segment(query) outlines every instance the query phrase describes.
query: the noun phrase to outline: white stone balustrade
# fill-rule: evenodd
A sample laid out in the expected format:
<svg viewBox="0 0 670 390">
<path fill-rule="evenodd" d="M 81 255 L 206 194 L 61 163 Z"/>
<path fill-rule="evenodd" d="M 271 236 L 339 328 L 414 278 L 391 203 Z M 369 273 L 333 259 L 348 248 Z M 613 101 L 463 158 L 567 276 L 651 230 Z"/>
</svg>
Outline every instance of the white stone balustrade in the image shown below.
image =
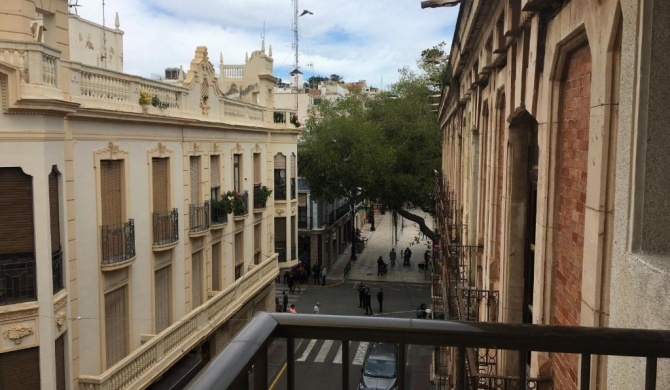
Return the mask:
<svg viewBox="0 0 670 390">
<path fill-rule="evenodd" d="M 173 364 L 225 323 L 253 297 L 255 293 L 274 281 L 278 273 L 278 264 L 276 255 L 255 267 L 224 291 L 219 292 L 206 302 L 139 347 L 125 358 L 99 375 L 79 375 L 79 390 L 114 390 L 142 388 L 150 384 L 150 380 Z"/>
<path fill-rule="evenodd" d="M 222 70 L 222 78 L 231 79 L 240 79 L 244 77 L 244 69 L 242 65 L 223 65 Z"/>
</svg>

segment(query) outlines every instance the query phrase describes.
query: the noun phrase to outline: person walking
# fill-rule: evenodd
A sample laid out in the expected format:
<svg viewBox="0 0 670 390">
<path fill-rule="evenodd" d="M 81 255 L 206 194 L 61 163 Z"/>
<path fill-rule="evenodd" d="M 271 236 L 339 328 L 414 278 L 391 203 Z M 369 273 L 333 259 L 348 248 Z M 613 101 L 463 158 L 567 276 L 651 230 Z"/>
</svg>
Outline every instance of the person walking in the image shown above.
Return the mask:
<svg viewBox="0 0 670 390">
<path fill-rule="evenodd" d="M 283 293 L 283 312 L 287 312 L 288 310 L 288 305 L 289 299 L 288 295 L 285 290 Z"/>
<path fill-rule="evenodd" d="M 373 315 L 373 311 L 371 305 L 371 295 L 370 288 L 366 287 L 364 303 L 366 311 L 366 315 Z"/>
<path fill-rule="evenodd" d="M 320 302 L 316 302 L 316 303 L 313 309 L 314 314 L 320 314 Z"/>
<path fill-rule="evenodd" d="M 359 298 L 359 308 L 363 308 L 364 301 L 365 297 L 365 290 L 366 288 L 364 284 L 362 283 L 361 282 L 358 286 Z"/>
<path fill-rule="evenodd" d="M 291 304 L 290 308 L 289 309 L 289 313 L 293 314 L 297 314 L 297 311 L 295 307 L 295 304 Z"/>
<path fill-rule="evenodd" d="M 394 268 L 396 260 L 396 257 L 397 255 L 395 251 L 395 248 L 392 248 L 389 254 L 390 261 L 391 267 L 392 268 Z"/>
<path fill-rule="evenodd" d="M 326 284 L 326 280 L 327 270 L 325 266 L 321 268 L 321 272 L 322 286 L 325 286 Z"/>
<path fill-rule="evenodd" d="M 379 311 L 380 313 L 383 312 L 383 293 L 382 288 L 379 288 L 379 290 L 377 294 L 377 298 L 379 305 Z"/>
<path fill-rule="evenodd" d="M 315 263 L 312 269 L 314 284 L 317 285 L 319 284 L 321 276 L 321 272 L 320 267 L 318 263 Z"/>
</svg>

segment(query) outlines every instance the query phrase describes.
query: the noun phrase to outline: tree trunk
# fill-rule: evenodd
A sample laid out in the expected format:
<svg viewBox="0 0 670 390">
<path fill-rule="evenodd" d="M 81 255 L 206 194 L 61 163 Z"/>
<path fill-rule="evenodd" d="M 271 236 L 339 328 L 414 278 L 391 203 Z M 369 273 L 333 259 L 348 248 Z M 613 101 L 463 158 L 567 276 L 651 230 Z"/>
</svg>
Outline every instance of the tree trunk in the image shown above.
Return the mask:
<svg viewBox="0 0 670 390">
<path fill-rule="evenodd" d="M 408 211 L 404 209 L 400 208 L 401 209 L 393 209 L 400 215 L 409 220 L 418 224 L 421 232 L 432 241 L 435 242 L 436 233 L 427 226 L 425 220 L 421 217 Z"/>
</svg>

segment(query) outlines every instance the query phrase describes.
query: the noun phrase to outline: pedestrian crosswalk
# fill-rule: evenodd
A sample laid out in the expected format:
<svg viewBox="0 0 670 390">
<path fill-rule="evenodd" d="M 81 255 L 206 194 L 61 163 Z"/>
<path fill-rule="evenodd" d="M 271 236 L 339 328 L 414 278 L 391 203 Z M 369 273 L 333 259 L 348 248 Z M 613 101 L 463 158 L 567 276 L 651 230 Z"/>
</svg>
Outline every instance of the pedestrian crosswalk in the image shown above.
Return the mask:
<svg viewBox="0 0 670 390">
<path fill-rule="evenodd" d="M 299 341 L 296 345 L 296 362 L 312 363 L 323 363 L 342 364 L 343 360 L 342 353 L 342 342 L 335 340 L 322 340 L 316 339 L 306 340 Z M 350 353 L 354 351 L 351 361 L 351 365 L 363 365 L 366 353 L 369 346 L 369 342 L 361 342 L 349 341 Z"/>
</svg>

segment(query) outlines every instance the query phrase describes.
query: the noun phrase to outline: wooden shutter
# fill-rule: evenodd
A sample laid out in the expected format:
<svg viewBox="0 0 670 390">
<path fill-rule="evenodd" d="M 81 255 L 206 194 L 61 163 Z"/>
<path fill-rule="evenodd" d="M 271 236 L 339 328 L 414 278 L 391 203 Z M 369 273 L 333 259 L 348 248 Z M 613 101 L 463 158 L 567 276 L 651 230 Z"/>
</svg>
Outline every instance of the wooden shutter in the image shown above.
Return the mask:
<svg viewBox="0 0 670 390">
<path fill-rule="evenodd" d="M 261 183 L 261 157 L 260 153 L 255 153 L 253 154 L 254 176 L 254 183 Z"/>
<path fill-rule="evenodd" d="M 217 155 L 210 156 L 211 188 L 216 188 L 220 187 L 221 183 L 220 177 L 219 156 Z"/>
<path fill-rule="evenodd" d="M 296 216 L 291 216 L 291 237 L 292 241 L 291 246 L 291 257 L 289 258 L 293 259 L 297 258 L 297 242 L 298 240 L 296 226 Z"/>
<path fill-rule="evenodd" d="M 7 254 L 34 253 L 34 240 L 32 178 L 28 175 L 24 174 L 21 168 L 0 168 L 0 238 L 0 254 Z"/>
<path fill-rule="evenodd" d="M 155 271 L 155 334 L 159 333 L 170 325 L 171 319 L 171 267 L 169 265 Z"/>
<path fill-rule="evenodd" d="M 278 217 L 276 218 L 275 219 L 275 240 L 278 241 L 286 241 L 286 218 L 284 217 Z"/>
<path fill-rule="evenodd" d="M 302 194 L 298 194 L 298 206 L 301 207 L 307 207 L 307 194 L 301 193 Z"/>
<path fill-rule="evenodd" d="M 119 225 L 123 222 L 122 205 L 122 174 L 123 160 L 101 160 L 100 163 L 101 170 L 100 174 L 101 178 L 101 196 L 102 218 L 102 225 L 108 226 L 111 225 Z"/>
<path fill-rule="evenodd" d="M 35 347 L 0 354 L 0 389 L 25 390 L 29 390 L 40 389 L 39 348 Z"/>
<path fill-rule="evenodd" d="M 200 156 L 191 156 L 190 159 L 190 194 L 191 196 L 190 203 L 196 205 L 200 204 Z"/>
<path fill-rule="evenodd" d="M 221 291 L 221 243 L 217 242 L 212 245 L 212 290 L 217 291 Z"/>
<path fill-rule="evenodd" d="M 261 224 L 259 223 L 255 225 L 254 226 L 254 251 L 258 253 L 261 249 Z"/>
<path fill-rule="evenodd" d="M 233 154 L 233 178 L 234 190 L 240 192 L 242 187 L 241 181 L 242 171 L 242 159 L 240 154 Z"/>
<path fill-rule="evenodd" d="M 128 344 L 127 329 L 128 310 L 127 305 L 127 286 L 124 286 L 105 294 L 105 336 L 106 358 L 106 368 L 110 367 L 125 357 L 127 353 Z"/>
<path fill-rule="evenodd" d="M 159 213 L 163 214 L 169 211 L 168 181 L 169 177 L 169 158 L 152 158 L 152 176 L 153 198 L 153 211 Z"/>
<path fill-rule="evenodd" d="M 296 158 L 295 154 L 292 154 L 291 157 L 290 165 L 290 170 L 291 178 L 296 178 Z"/>
<path fill-rule="evenodd" d="M 238 265 L 242 264 L 244 261 L 244 247 L 243 232 L 240 232 L 235 234 L 235 264 Z"/>
<path fill-rule="evenodd" d="M 60 204 L 59 197 L 59 176 L 57 171 L 53 170 L 50 174 L 48 179 L 49 185 L 49 199 L 50 215 L 51 237 L 51 248 L 52 254 L 61 251 L 59 204 Z"/>
<path fill-rule="evenodd" d="M 286 158 L 285 156 L 281 154 L 277 154 L 274 158 L 274 169 L 286 169 Z"/>
<path fill-rule="evenodd" d="M 65 333 L 56 339 L 55 344 L 55 352 L 56 374 L 56 390 L 66 390 L 65 359 Z"/>
<path fill-rule="evenodd" d="M 203 303 L 202 292 L 202 250 L 192 254 L 192 271 L 191 269 L 192 277 L 192 309 L 195 308 Z"/>
</svg>

